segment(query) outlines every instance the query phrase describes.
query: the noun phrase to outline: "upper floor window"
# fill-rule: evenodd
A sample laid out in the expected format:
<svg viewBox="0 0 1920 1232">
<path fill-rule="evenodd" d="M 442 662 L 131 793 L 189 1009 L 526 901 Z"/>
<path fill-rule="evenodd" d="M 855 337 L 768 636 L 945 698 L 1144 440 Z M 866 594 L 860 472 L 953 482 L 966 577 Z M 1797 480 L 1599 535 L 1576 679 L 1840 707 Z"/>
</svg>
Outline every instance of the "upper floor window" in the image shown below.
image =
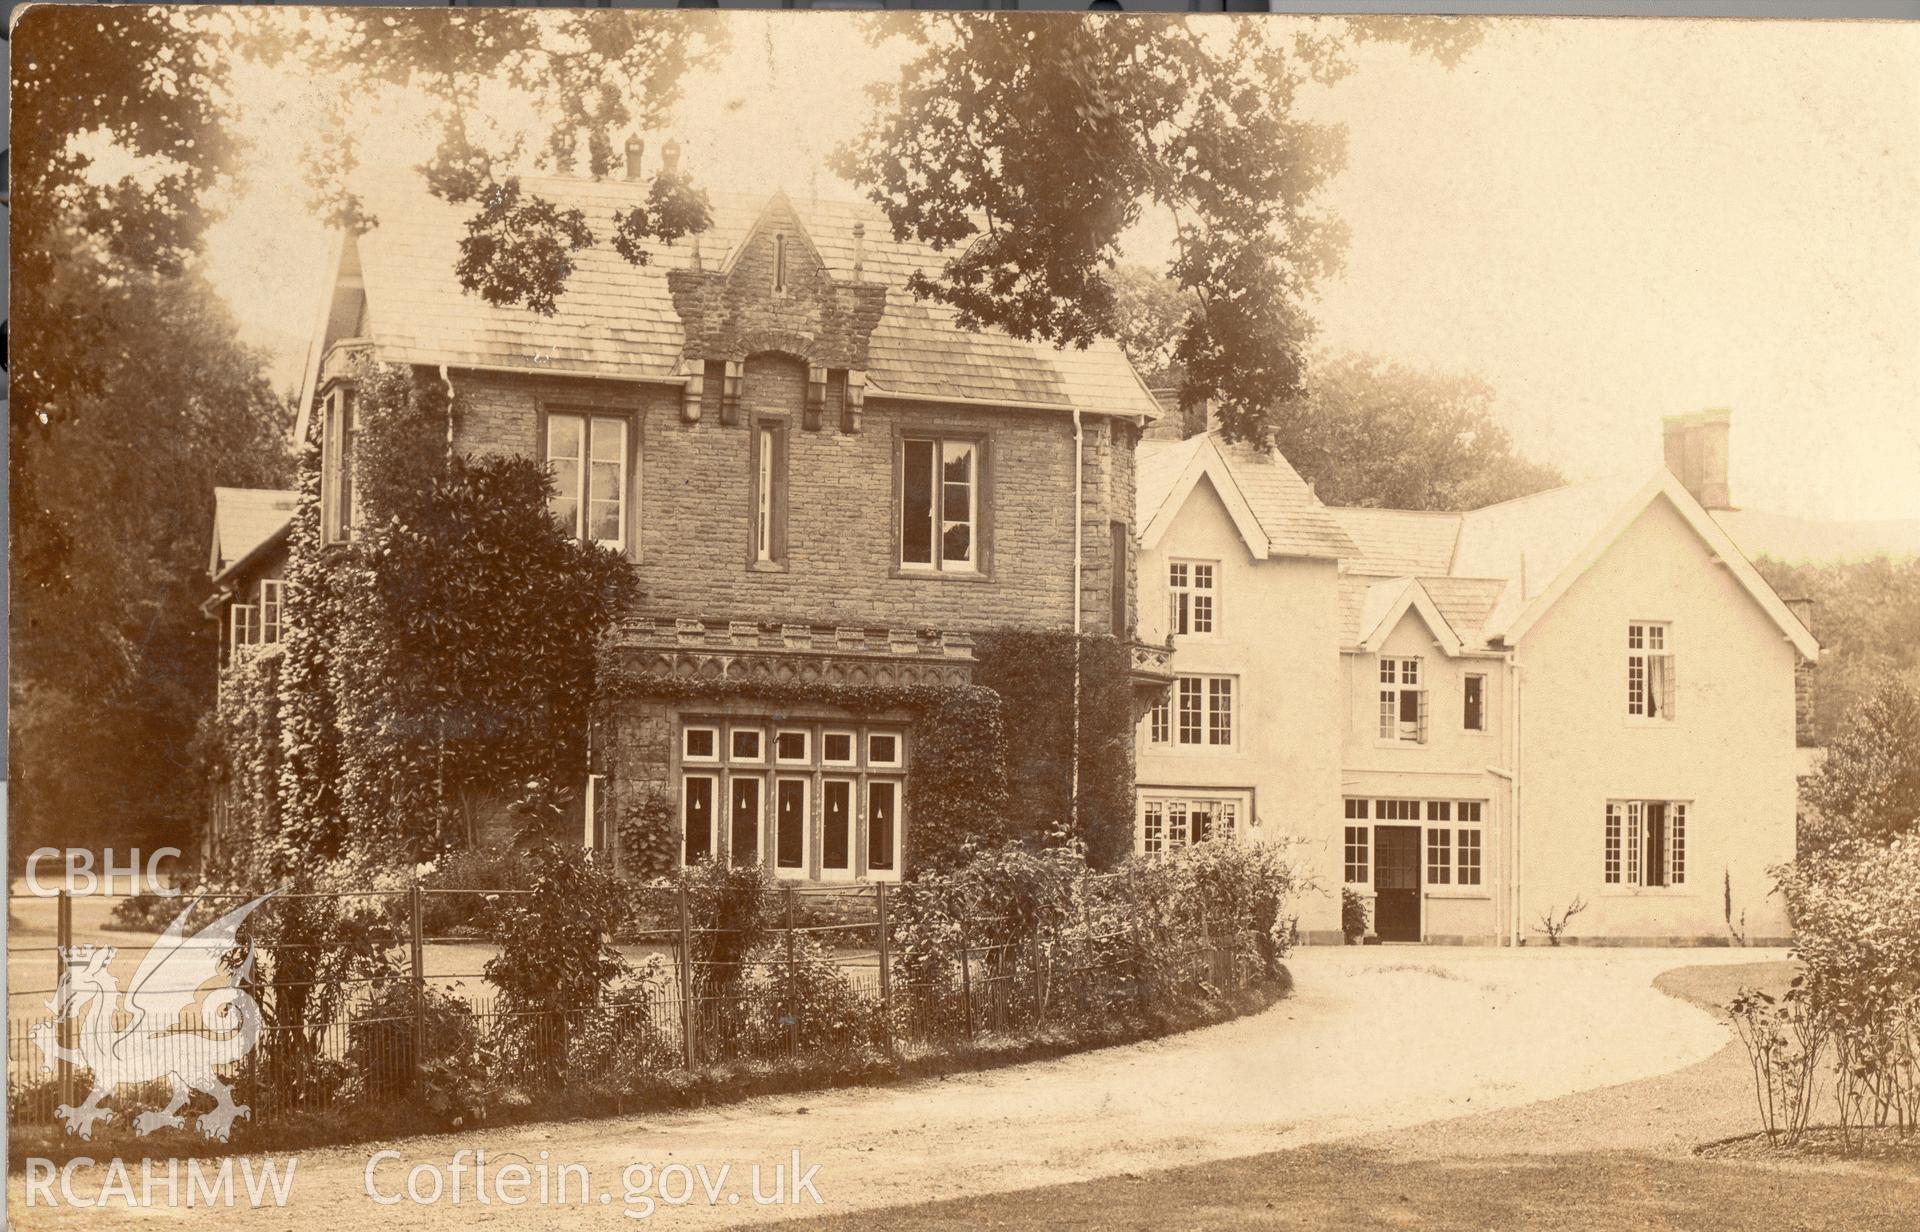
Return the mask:
<svg viewBox="0 0 1920 1232">
<path fill-rule="evenodd" d="M 1149 711 L 1149 738 L 1152 743 L 1197 747 L 1232 748 L 1235 741 L 1235 678 L 1230 676 L 1179 675 L 1176 679 L 1171 700 L 1164 697 Z"/>
<path fill-rule="evenodd" d="M 359 497 L 354 484 L 354 448 L 357 429 L 353 391 L 341 385 L 329 394 L 323 406 L 322 443 L 321 525 L 323 544 L 346 543 L 358 521 Z"/>
<path fill-rule="evenodd" d="M 900 559 L 903 567 L 955 571 L 976 571 L 980 565 L 980 442 L 961 438 L 907 438 L 902 442 L 900 500 L 901 504 Z"/>
<path fill-rule="evenodd" d="M 1657 887 L 1685 885 L 1688 806 L 1685 802 L 1642 800 L 1614 800 L 1605 805 L 1603 879 L 1605 883 Z"/>
<path fill-rule="evenodd" d="M 1169 628 L 1174 635 L 1205 636 L 1214 633 L 1216 614 L 1216 565 L 1210 562 L 1174 561 L 1169 563 L 1168 585 L 1170 604 Z"/>
<path fill-rule="evenodd" d="M 787 473 L 787 437 L 785 423 L 767 420 L 757 422 L 754 428 L 752 449 L 753 559 L 758 565 L 784 562 L 786 555 Z"/>
<path fill-rule="evenodd" d="M 1463 729 L 1470 731 L 1486 731 L 1486 678 L 1484 674 L 1470 673 L 1463 676 Z"/>
<path fill-rule="evenodd" d="M 1427 695 L 1422 674 L 1422 661 L 1419 657 L 1396 658 L 1382 657 L 1379 661 L 1379 702 L 1378 735 L 1381 740 L 1423 743 L 1427 741 L 1428 721 Z"/>
<path fill-rule="evenodd" d="M 265 644 L 277 643 L 281 639 L 284 580 L 266 579 L 260 583 L 260 603 L 259 607 L 260 641 Z"/>
<path fill-rule="evenodd" d="M 550 411 L 546 417 L 546 460 L 555 482 L 549 510 L 572 538 L 624 550 L 628 513 L 628 423 L 625 417 Z"/>
<path fill-rule="evenodd" d="M 1670 624 L 1662 622 L 1637 622 L 1628 624 L 1628 688 L 1627 711 L 1630 716 L 1667 720 L 1673 718 L 1675 670 Z"/>
<path fill-rule="evenodd" d="M 253 604 L 233 603 L 229 609 L 229 660 L 237 662 L 237 651 L 242 646 L 256 645 L 260 640 L 259 613 L 257 606 Z"/>
</svg>

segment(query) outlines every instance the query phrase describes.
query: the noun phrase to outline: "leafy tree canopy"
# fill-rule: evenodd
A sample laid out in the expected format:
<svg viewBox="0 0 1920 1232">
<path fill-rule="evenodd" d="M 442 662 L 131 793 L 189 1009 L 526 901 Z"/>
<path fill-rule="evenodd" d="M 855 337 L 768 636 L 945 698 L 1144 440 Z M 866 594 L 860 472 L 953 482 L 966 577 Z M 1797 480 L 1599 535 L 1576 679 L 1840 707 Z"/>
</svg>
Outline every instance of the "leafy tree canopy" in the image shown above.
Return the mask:
<svg viewBox="0 0 1920 1232">
<path fill-rule="evenodd" d="M 1815 814 L 1804 823 L 1800 842 L 1803 852 L 1817 851 L 1855 840 L 1882 842 L 1920 828 L 1920 692 L 1889 682 L 1870 695 L 1830 745 L 1818 772 L 1806 786 L 1805 797 Z"/>
<path fill-rule="evenodd" d="M 1793 565 L 1762 556 L 1754 564 L 1782 597 L 1815 599 L 1813 627 L 1823 649 L 1814 675 L 1810 720 L 1814 744 L 1831 747 L 1882 685 L 1892 681 L 1920 694 L 1920 559 L 1894 560 L 1884 557 L 1860 561 Z"/>
<path fill-rule="evenodd" d="M 913 13 L 875 22 L 875 38 L 903 38 L 916 49 L 896 79 L 875 87 L 866 128 L 835 154 L 834 169 L 867 189 L 901 239 L 909 236 L 951 253 L 937 274 L 914 276 L 913 292 L 954 307 L 963 324 L 1074 347 L 1119 334 L 1120 299 L 1113 278 L 1124 235 L 1154 209 L 1173 221 L 1176 248 L 1165 272 L 1192 300 L 1170 358 L 1182 370 L 1182 405 L 1212 401 L 1224 434 L 1265 444 L 1272 435 L 1271 411 L 1300 392 L 1304 346 L 1312 333 L 1308 296 L 1341 259 L 1345 230 L 1316 202 L 1319 192 L 1344 163 L 1344 128 L 1304 117 L 1296 105 L 1307 86 L 1333 83 L 1353 69 L 1353 47 L 1367 40 L 1397 40 L 1451 64 L 1478 38 L 1468 23 L 1341 21 L 1282 27 L 1260 22 L 1211 23 L 1152 17 L 1062 22 L 1041 14 L 1005 14 L 984 22 L 961 15 Z"/>
</svg>

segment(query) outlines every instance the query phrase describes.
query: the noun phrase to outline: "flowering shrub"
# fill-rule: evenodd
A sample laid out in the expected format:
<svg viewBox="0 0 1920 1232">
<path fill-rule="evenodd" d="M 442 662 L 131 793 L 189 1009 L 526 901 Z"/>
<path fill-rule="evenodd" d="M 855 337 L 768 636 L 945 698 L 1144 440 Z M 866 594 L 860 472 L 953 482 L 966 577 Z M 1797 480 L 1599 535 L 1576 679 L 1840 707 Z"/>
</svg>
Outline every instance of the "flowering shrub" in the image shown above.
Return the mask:
<svg viewBox="0 0 1920 1232">
<path fill-rule="evenodd" d="M 1351 887 L 1342 886 L 1342 933 L 1350 944 L 1365 936 L 1369 926 L 1368 909 L 1365 898 Z"/>
</svg>

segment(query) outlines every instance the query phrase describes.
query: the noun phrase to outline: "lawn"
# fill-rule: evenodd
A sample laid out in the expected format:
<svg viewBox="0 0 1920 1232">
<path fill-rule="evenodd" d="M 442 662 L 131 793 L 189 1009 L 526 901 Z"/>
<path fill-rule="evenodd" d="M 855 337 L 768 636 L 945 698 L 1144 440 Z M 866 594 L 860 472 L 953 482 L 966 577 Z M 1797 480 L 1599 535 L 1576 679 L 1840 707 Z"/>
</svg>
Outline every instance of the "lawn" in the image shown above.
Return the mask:
<svg viewBox="0 0 1920 1232">
<path fill-rule="evenodd" d="M 824 1218 L 805 1225 L 824 1229 L 1073 1228 L 1233 1229 L 1242 1227 L 1484 1229 L 1908 1229 L 1920 1226 L 1920 1175 L 1897 1166 L 1705 1159 L 1691 1153 L 1696 1144 L 1757 1130 L 1745 1053 L 1732 1041 L 1719 1055 L 1674 1073 L 1545 1102 L 1321 1146 L 1067 1185 Z M 1659 977 L 1656 987 L 1716 1011 L 1744 984 L 1782 990 L 1793 969 L 1783 963 L 1685 968 Z"/>
</svg>

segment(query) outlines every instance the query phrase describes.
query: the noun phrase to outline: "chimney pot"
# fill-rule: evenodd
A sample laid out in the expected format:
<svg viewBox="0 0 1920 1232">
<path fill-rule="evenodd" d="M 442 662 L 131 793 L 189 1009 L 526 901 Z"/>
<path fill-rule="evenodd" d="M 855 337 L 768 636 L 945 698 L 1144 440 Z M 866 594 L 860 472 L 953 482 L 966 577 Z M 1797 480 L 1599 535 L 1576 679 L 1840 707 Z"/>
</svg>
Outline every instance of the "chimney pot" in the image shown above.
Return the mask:
<svg viewBox="0 0 1920 1232">
<path fill-rule="evenodd" d="M 642 172 L 642 158 L 644 151 L 644 142 L 635 135 L 630 135 L 625 144 L 625 178 L 630 181 L 640 180 Z"/>
<path fill-rule="evenodd" d="M 664 175 L 671 176 L 677 175 L 681 151 L 681 146 L 677 139 L 669 138 L 662 148 L 662 170 Z"/>
</svg>

